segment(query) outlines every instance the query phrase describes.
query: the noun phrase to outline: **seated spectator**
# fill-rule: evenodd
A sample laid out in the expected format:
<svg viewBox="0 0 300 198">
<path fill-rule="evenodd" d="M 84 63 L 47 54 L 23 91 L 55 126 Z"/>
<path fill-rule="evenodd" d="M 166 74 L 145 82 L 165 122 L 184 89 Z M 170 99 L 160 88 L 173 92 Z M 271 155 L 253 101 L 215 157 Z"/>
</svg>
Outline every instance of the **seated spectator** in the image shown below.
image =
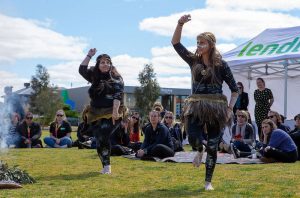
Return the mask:
<svg viewBox="0 0 300 198">
<path fill-rule="evenodd" d="M 86 107 L 82 113 L 82 122 L 78 125 L 77 132 L 77 145 L 79 149 L 87 148 L 90 149 L 95 149 L 96 147 L 96 140 L 92 131 L 89 127 L 87 123 L 86 111 Z"/>
<path fill-rule="evenodd" d="M 20 115 L 19 117 L 18 113 L 12 113 L 11 118 L 11 123 L 8 134 L 7 135 L 6 139 L 6 143 L 9 149 L 10 148 L 17 148 L 21 145 L 20 144 L 21 139 L 19 133 L 17 132 L 17 128 L 20 123 Z"/>
<path fill-rule="evenodd" d="M 71 132 L 72 130 L 70 125 L 67 121 L 65 114 L 63 110 L 59 110 L 56 112 L 56 116 L 54 120 L 50 125 L 50 136 L 44 138 L 44 142 L 48 147 L 55 148 L 63 148 L 72 147 Z"/>
<path fill-rule="evenodd" d="M 294 117 L 295 123 L 295 128 L 289 133 L 291 137 L 295 143 L 298 149 L 298 160 L 300 160 L 300 154 L 299 156 L 300 146 L 300 114 L 298 114 Z"/>
<path fill-rule="evenodd" d="M 77 132 L 77 138 L 79 138 L 75 141 L 76 143 L 77 144 L 73 143 L 73 147 L 74 145 L 75 144 L 80 149 L 86 148 L 89 149 L 95 149 L 96 147 L 96 140 L 94 136 L 93 135 L 91 130 L 88 130 L 88 127 L 86 127 L 87 123 L 86 122 L 82 122 L 78 125 Z"/>
<path fill-rule="evenodd" d="M 173 143 L 174 147 L 174 151 L 176 152 L 183 151 L 183 144 L 182 146 L 183 137 L 180 126 L 178 123 L 175 123 L 174 118 L 174 116 L 172 112 L 168 111 L 167 110 L 164 116 L 163 122 L 165 125 L 169 130 Z"/>
<path fill-rule="evenodd" d="M 111 145 L 111 156 L 117 156 L 126 155 L 131 153 L 132 149 L 128 148 L 130 141 L 128 127 L 129 123 L 129 119 L 124 119 L 123 121 L 122 119 L 120 126 L 112 133 L 110 137 Z"/>
<path fill-rule="evenodd" d="M 160 102 L 155 102 L 152 108 L 152 110 L 158 111 L 160 114 L 159 122 L 160 121 L 161 121 L 164 116 L 164 115 L 166 111 L 163 106 Z"/>
<path fill-rule="evenodd" d="M 129 127 L 128 127 L 130 134 L 130 141 L 133 142 L 140 142 L 140 130 L 139 121 L 140 119 L 139 114 L 138 112 L 134 112 L 131 117 L 128 124 L 129 124 Z"/>
<path fill-rule="evenodd" d="M 231 150 L 231 151 L 235 158 L 247 156 L 251 154 L 251 150 L 253 147 L 253 143 L 255 143 L 255 133 L 253 128 L 251 124 L 248 123 L 248 115 L 247 111 L 242 110 L 238 110 L 236 113 L 237 119 L 237 123 L 233 125 L 232 129 Z"/>
<path fill-rule="evenodd" d="M 290 132 L 290 127 L 283 124 L 282 118 L 280 114 L 278 112 L 270 110 L 268 113 L 268 119 L 270 119 L 276 124 L 277 128 L 282 130 L 288 133 Z"/>
<path fill-rule="evenodd" d="M 159 122 L 160 113 L 158 111 L 152 110 L 149 114 L 150 121 L 150 125 L 146 127 L 145 132 L 145 138 L 140 150 L 138 150 L 136 156 L 143 159 L 144 158 L 148 156 L 162 158 L 170 157 L 174 156 L 173 144 L 168 128 L 164 125 Z"/>
<path fill-rule="evenodd" d="M 265 162 L 273 162 L 277 161 L 282 162 L 294 162 L 296 161 L 298 157 L 297 148 L 294 142 L 290 136 L 285 132 L 282 130 L 277 128 L 276 124 L 271 120 L 267 119 L 262 122 L 262 131 L 264 135 L 263 148 L 262 146 L 261 152 L 262 156 L 264 157 L 260 159 Z"/>
<path fill-rule="evenodd" d="M 39 124 L 35 122 L 33 122 L 33 115 L 31 112 L 27 112 L 25 115 L 25 120 L 19 125 L 18 125 L 16 129 L 19 134 L 21 138 L 20 144 L 20 148 L 42 148 L 42 141 L 40 140 L 41 134 L 41 128 Z"/>
</svg>

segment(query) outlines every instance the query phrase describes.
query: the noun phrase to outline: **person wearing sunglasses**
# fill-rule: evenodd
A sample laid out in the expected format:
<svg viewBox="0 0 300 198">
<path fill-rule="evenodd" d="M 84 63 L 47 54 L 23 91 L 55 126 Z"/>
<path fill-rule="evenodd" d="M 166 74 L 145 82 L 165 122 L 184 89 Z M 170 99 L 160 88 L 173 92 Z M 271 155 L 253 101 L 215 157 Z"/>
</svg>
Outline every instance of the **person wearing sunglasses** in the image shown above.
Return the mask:
<svg viewBox="0 0 300 198">
<path fill-rule="evenodd" d="M 251 153 L 252 146 L 255 141 L 255 133 L 252 125 L 248 123 L 248 115 L 247 111 L 241 110 L 236 111 L 237 123 L 233 125 L 232 130 L 232 137 L 230 146 L 231 150 L 232 155 L 233 154 L 234 158 L 245 157 L 250 155 Z"/>
<path fill-rule="evenodd" d="M 71 126 L 67 120 L 65 114 L 66 113 L 62 110 L 58 110 L 56 113 L 56 115 L 53 122 L 50 125 L 49 133 L 50 131 L 50 136 L 44 138 L 44 142 L 48 147 L 53 148 L 68 148 L 72 147 L 71 130 L 72 132 Z"/>
<path fill-rule="evenodd" d="M 242 82 L 237 82 L 238 93 L 238 97 L 233 109 L 234 116 L 235 115 L 236 115 L 236 111 L 239 110 L 243 110 L 248 111 L 249 100 L 248 93 L 244 92 L 244 87 Z M 235 123 L 236 121 L 236 117 L 235 118 Z"/>
<path fill-rule="evenodd" d="M 124 89 L 124 84 L 123 79 L 113 64 L 109 55 L 105 54 L 101 54 L 97 57 L 95 66 L 88 68 L 90 61 L 97 51 L 96 48 L 91 48 L 79 67 L 79 72 L 82 77 L 92 84 L 88 91 L 90 99 L 90 104 L 87 111 L 87 123 L 95 135 L 97 148 L 97 153 L 102 164 L 101 174 L 111 174 L 110 154 L 111 152 L 110 136 L 116 129 L 120 125 L 124 110 L 122 102 L 123 101 Z"/>
<path fill-rule="evenodd" d="M 298 157 L 297 147 L 292 139 L 287 133 L 282 130 L 277 128 L 276 124 L 270 119 L 265 119 L 262 123 L 262 131 L 264 135 L 263 146 L 264 147 L 261 147 L 260 151 L 263 157 L 261 159 L 262 161 L 267 163 L 270 162 L 287 162 L 289 163 L 296 162 Z"/>
<path fill-rule="evenodd" d="M 174 150 L 175 152 L 179 152 L 184 150 L 182 145 L 183 137 L 181 129 L 179 124 L 175 122 L 173 112 L 167 111 L 166 110 L 164 117 L 162 121 L 169 130 L 174 146 Z"/>
<path fill-rule="evenodd" d="M 281 116 L 278 112 L 271 110 L 268 113 L 268 119 L 270 119 L 276 124 L 277 128 L 282 130 L 288 133 L 290 132 L 290 127 L 284 124 L 282 120 Z"/>
<path fill-rule="evenodd" d="M 16 130 L 20 135 L 21 137 L 20 148 L 41 148 L 43 147 L 42 142 L 40 139 L 41 135 L 41 128 L 39 124 L 33 121 L 33 115 L 31 112 L 27 112 L 26 114 L 25 112 L 25 118 L 20 125 L 18 125 Z"/>
<path fill-rule="evenodd" d="M 134 112 L 131 117 L 129 123 L 130 138 L 130 142 L 137 143 L 135 142 L 140 142 L 140 127 L 139 118 L 139 114 L 138 112 Z"/>
<path fill-rule="evenodd" d="M 179 18 L 178 22 L 171 41 L 175 50 L 179 55 L 190 67 L 192 76 L 192 94 L 186 99 L 187 105 L 187 109 L 184 114 L 187 119 L 187 128 L 189 143 L 198 150 L 192 163 L 195 167 L 199 167 L 202 162 L 203 148 L 203 134 L 207 131 L 208 141 L 206 149 L 207 153 L 206 163 L 205 190 L 213 190 L 212 184 L 211 182 L 217 159 L 217 155 L 218 145 L 220 141 L 222 132 L 224 127 L 231 124 L 233 115 L 233 110 L 238 94 L 237 85 L 230 68 L 219 52 L 216 47 L 216 38 L 212 32 L 203 32 L 196 36 L 197 46 L 194 53 L 189 50 L 181 44 L 181 36 L 183 27 L 191 20 L 191 16 L 188 14 Z M 229 102 L 223 92 L 223 82 L 226 82 L 231 91 L 231 97 Z"/>
</svg>

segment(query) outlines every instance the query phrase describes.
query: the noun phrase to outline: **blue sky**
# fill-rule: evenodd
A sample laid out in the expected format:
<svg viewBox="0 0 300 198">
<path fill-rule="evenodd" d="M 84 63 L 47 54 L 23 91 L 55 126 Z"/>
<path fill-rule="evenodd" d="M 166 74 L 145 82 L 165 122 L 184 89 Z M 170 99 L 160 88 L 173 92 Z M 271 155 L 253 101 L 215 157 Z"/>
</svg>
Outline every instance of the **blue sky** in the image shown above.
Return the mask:
<svg viewBox="0 0 300 198">
<path fill-rule="evenodd" d="M 191 50 L 195 49 L 195 36 L 204 31 L 210 31 L 216 34 L 218 49 L 222 52 L 228 51 L 245 42 L 267 28 L 296 26 L 300 24 L 300 0 L 253 0 L 249 1 L 235 0 L 208 0 L 204 1 L 190 0 L 113 0 L 109 1 L 97 0 L 0 0 L 0 95 L 2 95 L 4 86 L 11 85 L 16 90 L 22 88 L 24 82 L 28 82 L 34 73 L 37 64 L 41 64 L 48 69 L 53 84 L 64 87 L 75 87 L 88 85 L 78 73 L 78 66 L 90 48 L 97 47 L 97 54 L 104 53 L 111 55 L 114 64 L 123 76 L 126 85 L 138 85 L 137 76 L 145 63 L 152 63 L 157 74 L 158 81 L 162 87 L 171 87 L 190 88 L 190 72 L 188 66 L 178 57 L 170 44 L 171 37 L 179 17 L 184 14 L 191 13 L 192 21 L 185 25 L 183 33 L 182 43 Z M 96 61 L 92 60 L 91 65 Z"/>
</svg>

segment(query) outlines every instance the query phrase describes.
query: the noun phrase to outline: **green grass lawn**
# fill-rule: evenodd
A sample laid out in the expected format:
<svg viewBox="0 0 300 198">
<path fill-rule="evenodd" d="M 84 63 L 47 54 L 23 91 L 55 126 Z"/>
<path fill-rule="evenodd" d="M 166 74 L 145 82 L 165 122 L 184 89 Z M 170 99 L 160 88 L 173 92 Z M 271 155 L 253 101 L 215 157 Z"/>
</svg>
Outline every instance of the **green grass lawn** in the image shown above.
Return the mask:
<svg viewBox="0 0 300 198">
<path fill-rule="evenodd" d="M 8 190 L 0 190 L 0 197 L 70 197 L 123 197 L 127 198 L 136 197 L 203 197 L 207 196 L 214 197 L 300 197 L 300 162 L 289 164 L 277 163 L 273 164 L 243 165 L 230 164 L 222 165 L 217 164 L 213 180 L 213 185 L 216 191 L 210 192 L 203 191 L 204 182 L 205 166 L 203 165 L 199 168 L 195 168 L 189 163 L 170 163 L 148 162 L 137 160 L 131 160 L 121 157 L 111 157 L 112 175 L 100 175 L 101 167 L 100 162 L 95 150 L 78 150 L 77 148 L 65 149 L 51 149 L 45 148 L 41 149 L 12 149 L 0 152 L 0 159 L 6 162 L 10 167 L 16 165 L 20 168 L 27 171 L 30 175 L 36 179 L 37 183 L 24 185 L 22 189 Z"/>
</svg>

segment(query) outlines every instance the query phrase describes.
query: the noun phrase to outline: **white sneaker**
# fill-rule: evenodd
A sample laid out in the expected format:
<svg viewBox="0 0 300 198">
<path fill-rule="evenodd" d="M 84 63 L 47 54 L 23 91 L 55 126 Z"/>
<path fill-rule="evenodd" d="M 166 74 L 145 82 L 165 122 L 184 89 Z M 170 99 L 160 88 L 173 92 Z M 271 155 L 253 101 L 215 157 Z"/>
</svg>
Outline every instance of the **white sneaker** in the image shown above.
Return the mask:
<svg viewBox="0 0 300 198">
<path fill-rule="evenodd" d="M 202 162 L 202 158 L 204 150 L 204 148 L 201 152 L 197 151 L 197 153 L 194 158 L 193 163 L 194 167 L 199 167 L 200 166 Z"/>
<path fill-rule="evenodd" d="M 109 165 L 105 166 L 104 167 L 100 172 L 102 174 L 111 174 L 111 166 Z"/>
<path fill-rule="evenodd" d="M 211 182 L 206 182 L 205 186 L 205 190 L 208 191 L 214 190 L 214 188 L 212 186 Z"/>
</svg>

